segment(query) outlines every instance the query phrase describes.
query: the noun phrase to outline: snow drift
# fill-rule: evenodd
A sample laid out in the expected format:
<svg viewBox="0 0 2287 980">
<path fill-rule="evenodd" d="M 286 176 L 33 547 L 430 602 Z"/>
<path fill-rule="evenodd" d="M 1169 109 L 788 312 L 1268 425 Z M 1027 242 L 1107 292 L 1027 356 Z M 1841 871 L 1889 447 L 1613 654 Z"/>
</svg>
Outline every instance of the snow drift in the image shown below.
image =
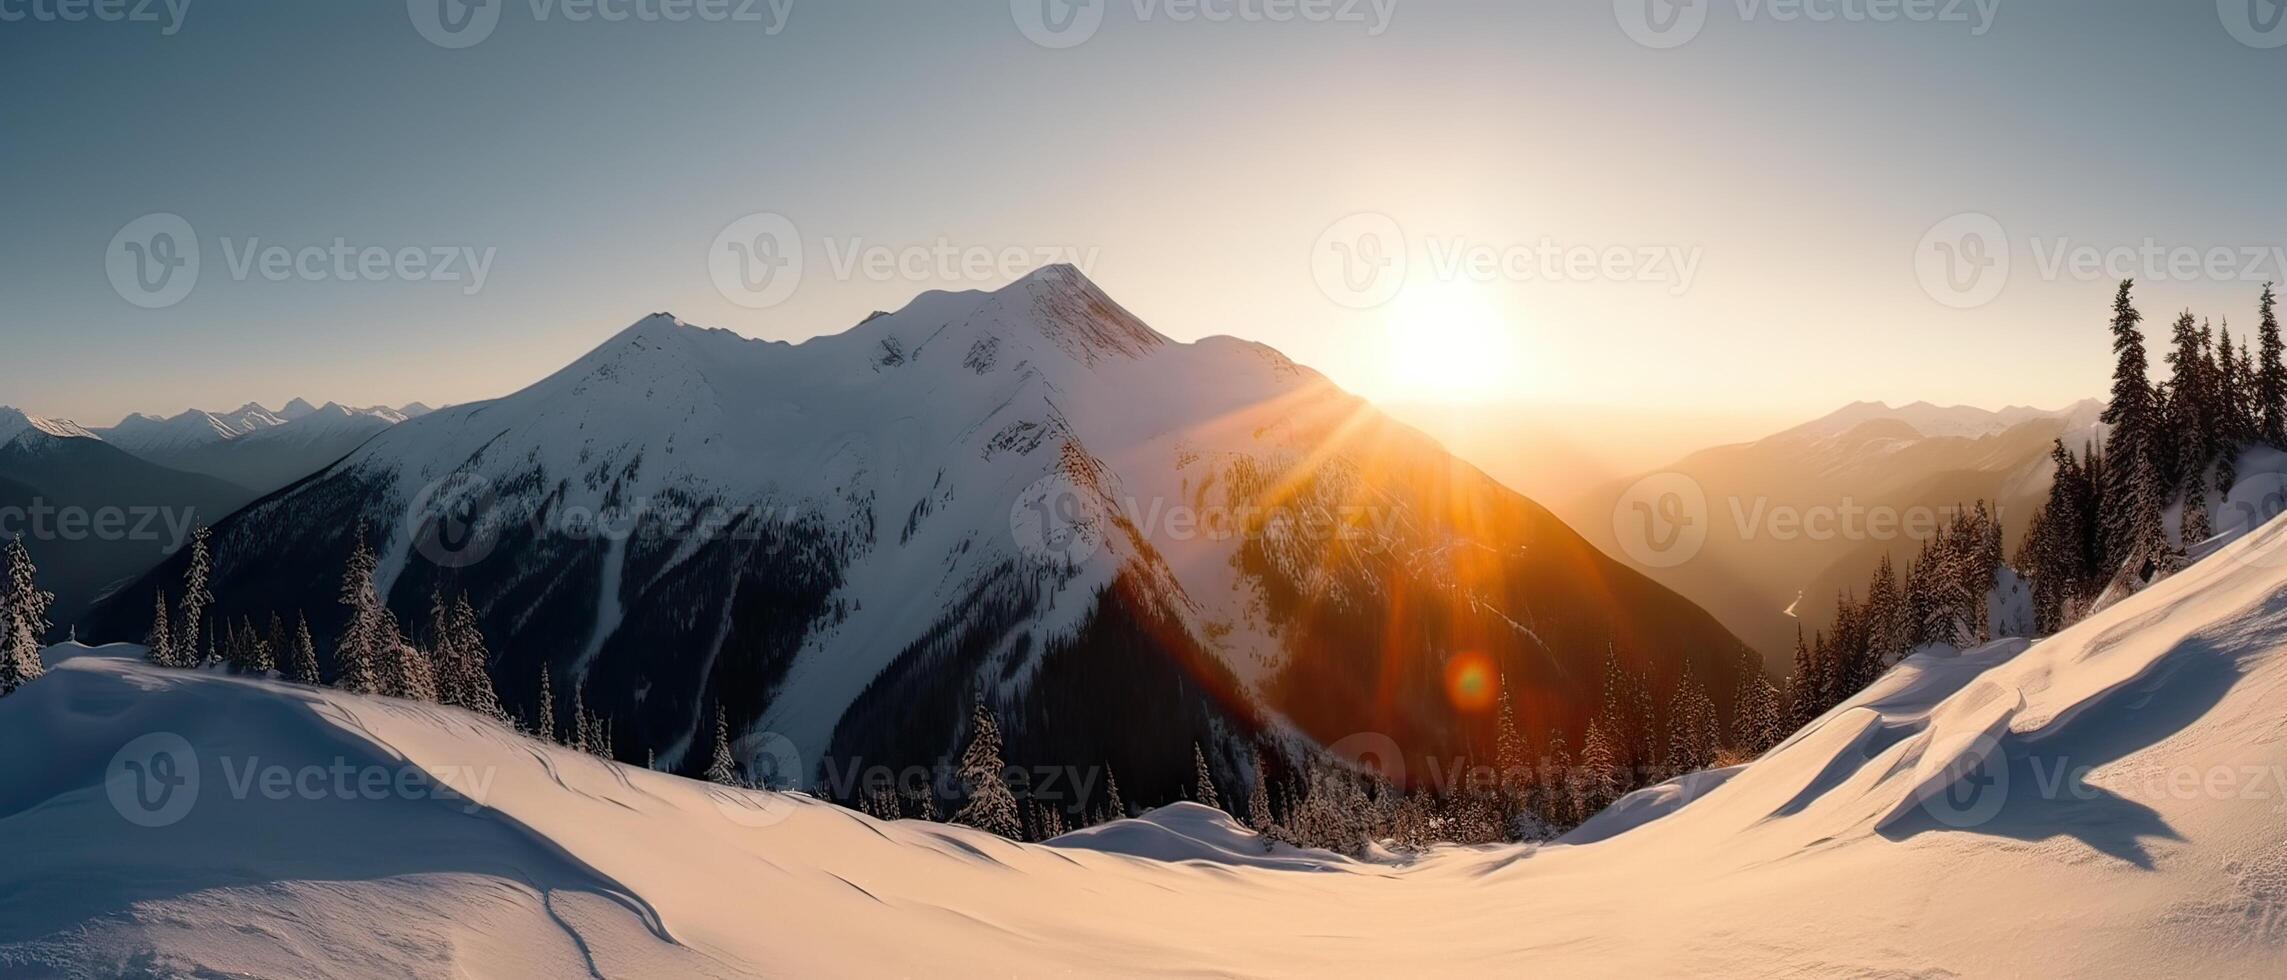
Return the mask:
<svg viewBox="0 0 2287 980">
<path fill-rule="evenodd" d="M 13 844 L 0 876 L 0 969 L 26 972 L 652 976 L 1549 974 L 1566 975 L 2274 975 L 2287 955 L 2287 598 L 2287 521 L 2275 521 L 2054 638 L 1914 657 L 1753 764 L 1644 791 L 1555 845 L 1440 849 L 1402 863 L 1363 862 L 1272 848 L 1202 807 L 1180 806 L 1029 846 L 946 825 L 881 821 L 803 797 L 720 789 L 535 743 L 451 710 L 210 674 L 168 672 L 82 648 L 0 707 L 0 787 L 0 838 Z M 180 793 L 196 767 L 196 797 L 168 822 L 149 820 L 160 732 L 196 759 L 168 770 Z M 388 773 L 379 792 L 266 793 L 265 771 Z"/>
</svg>

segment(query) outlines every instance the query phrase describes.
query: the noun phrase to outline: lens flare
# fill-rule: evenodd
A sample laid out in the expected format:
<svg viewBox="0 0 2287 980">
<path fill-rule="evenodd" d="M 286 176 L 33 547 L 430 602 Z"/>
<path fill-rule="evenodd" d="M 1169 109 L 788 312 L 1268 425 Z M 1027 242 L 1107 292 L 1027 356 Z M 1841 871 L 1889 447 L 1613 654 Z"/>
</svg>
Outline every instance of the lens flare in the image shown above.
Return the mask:
<svg viewBox="0 0 2287 980">
<path fill-rule="evenodd" d="M 1472 651 L 1457 655 L 1448 662 L 1445 669 L 1445 680 L 1449 700 L 1457 710 L 1469 713 L 1483 712 L 1493 705 L 1497 692 L 1497 673 L 1490 658 L 1482 653 Z"/>
</svg>

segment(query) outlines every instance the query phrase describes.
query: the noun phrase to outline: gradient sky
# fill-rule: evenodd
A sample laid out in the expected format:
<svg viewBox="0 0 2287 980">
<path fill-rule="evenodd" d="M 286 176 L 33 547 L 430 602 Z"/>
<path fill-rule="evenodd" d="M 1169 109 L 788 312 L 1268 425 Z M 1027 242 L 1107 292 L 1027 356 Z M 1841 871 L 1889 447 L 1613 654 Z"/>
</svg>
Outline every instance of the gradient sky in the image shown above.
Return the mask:
<svg viewBox="0 0 2287 980">
<path fill-rule="evenodd" d="M 1821 413 L 1853 399 L 2057 405 L 2104 390 L 2109 281 L 2043 277 L 2030 244 L 2272 247 L 2287 244 L 2287 132 L 2278 109 L 2287 51 L 2241 44 L 2208 1 L 2002 2 L 1982 37 L 1973 22 L 1790 21 L 1754 0 L 1701 0 L 1705 28 L 1672 50 L 1633 41 L 1611 2 L 1395 2 L 1388 24 L 1179 20 L 1169 7 L 1110 0 L 1095 35 L 1065 50 L 1030 43 L 1007 2 L 794 1 L 786 25 L 577 21 L 512 0 L 484 42 L 453 51 L 424 40 L 405 2 L 191 1 L 174 35 L 151 23 L 0 22 L 0 402 L 102 425 L 123 415 L 306 397 L 359 404 L 464 401 L 513 392 L 654 309 L 759 337 L 793 339 L 836 331 L 927 288 L 992 288 L 1004 279 L 835 277 L 829 252 L 860 243 L 1075 250 L 1109 292 L 1171 337 L 1235 334 L 1268 342 L 1359 392 L 1396 402 L 1438 395 L 1388 368 L 1414 302 L 1354 311 L 1328 298 L 1312 274 L 1322 232 L 1354 212 L 1388 215 L 1413 248 L 1406 293 L 1491 313 L 1500 341 L 1475 351 L 1427 338 L 1426 363 L 1497 364 L 1497 399 L 1776 418 Z M 1431 247 L 1535 245 L 1692 250 L 1700 259 L 1689 290 L 1636 281 L 1425 283 Z M 233 281 L 224 247 L 329 244 L 495 249 L 483 290 L 431 282 Z M 793 297 L 763 310 L 733 305 L 712 285 L 706 255 L 725 225 L 758 210 L 784 214 L 801 232 L 807 269 Z M 150 311 L 126 303 L 106 278 L 106 249 L 125 224 L 153 211 L 183 215 L 202 243 L 200 284 L 177 305 Z M 1962 311 L 1934 301 L 1915 272 L 1924 233 L 1962 211 L 1991 214 L 2009 236 L 2013 271 L 1997 300 Z M 2252 327 L 2255 283 L 2147 283 L 2143 307 L 2155 320 L 2187 306 Z M 1817 10 L 1861 11 L 1867 0 L 1811 0 Z"/>
</svg>

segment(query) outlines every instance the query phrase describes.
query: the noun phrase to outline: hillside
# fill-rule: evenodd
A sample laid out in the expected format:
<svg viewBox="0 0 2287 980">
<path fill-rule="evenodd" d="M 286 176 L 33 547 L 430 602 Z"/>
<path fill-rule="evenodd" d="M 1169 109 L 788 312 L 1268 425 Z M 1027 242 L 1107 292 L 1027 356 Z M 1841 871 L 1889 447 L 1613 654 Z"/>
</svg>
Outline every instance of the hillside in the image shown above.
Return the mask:
<svg viewBox="0 0 2287 980">
<path fill-rule="evenodd" d="M 57 670 L 0 704 L 0 744 L 44 746 L 0 760 L 0 832 L 41 843 L 0 868 L 0 962 L 36 972 L 139 973 L 235 972 L 327 976 L 517 972 L 708 976 L 988 973 L 1015 975 L 1378 975 L 1435 962 L 1446 972 L 1734 976 L 1789 974 L 2271 975 L 2287 950 L 2287 853 L 2276 830 L 2287 743 L 2287 521 L 2277 521 L 2051 639 L 1916 656 L 1755 763 L 1638 792 L 1559 844 L 1438 849 L 1414 860 L 1365 863 L 1261 846 L 1214 814 L 1184 805 L 1033 846 L 939 824 L 879 821 L 798 796 L 726 790 L 535 744 L 460 712 L 216 675 L 157 671 L 130 660 L 134 648 L 56 650 Z M 358 794 L 232 792 L 258 766 L 420 773 L 456 790 Z M 146 810 L 127 763 L 156 763 L 154 748 L 196 757 L 196 794 Z"/>
</svg>

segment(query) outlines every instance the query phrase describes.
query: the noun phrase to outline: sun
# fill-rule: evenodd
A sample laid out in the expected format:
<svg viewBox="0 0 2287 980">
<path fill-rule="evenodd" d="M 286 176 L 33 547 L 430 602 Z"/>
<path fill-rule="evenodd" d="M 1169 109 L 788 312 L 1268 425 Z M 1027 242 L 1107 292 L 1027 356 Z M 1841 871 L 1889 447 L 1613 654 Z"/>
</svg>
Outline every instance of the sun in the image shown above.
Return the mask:
<svg viewBox="0 0 2287 980">
<path fill-rule="evenodd" d="M 1502 317 L 1485 288 L 1463 282 L 1409 288 L 1393 302 L 1385 323 L 1387 350 L 1383 365 L 1389 390 L 1403 399 L 1454 402 L 1484 402 L 1514 392 L 1520 385 L 1516 330 Z"/>
</svg>

